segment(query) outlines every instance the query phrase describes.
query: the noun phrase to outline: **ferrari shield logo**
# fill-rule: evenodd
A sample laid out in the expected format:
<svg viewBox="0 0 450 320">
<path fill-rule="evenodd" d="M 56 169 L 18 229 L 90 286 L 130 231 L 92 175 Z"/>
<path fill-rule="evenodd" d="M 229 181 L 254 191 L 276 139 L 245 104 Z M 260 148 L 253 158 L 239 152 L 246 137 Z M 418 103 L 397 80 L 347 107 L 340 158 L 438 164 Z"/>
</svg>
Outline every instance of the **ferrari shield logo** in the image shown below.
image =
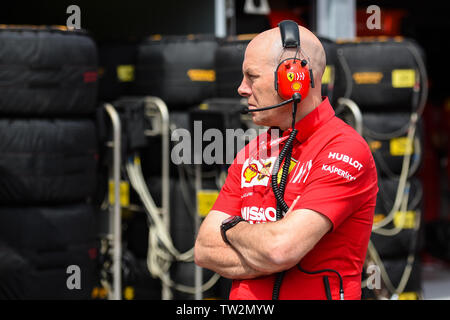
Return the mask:
<svg viewBox="0 0 450 320">
<path fill-rule="evenodd" d="M 290 82 L 292 82 L 294 78 L 294 73 L 293 72 L 289 72 L 288 74 L 287 72 L 287 77 Z"/>
</svg>

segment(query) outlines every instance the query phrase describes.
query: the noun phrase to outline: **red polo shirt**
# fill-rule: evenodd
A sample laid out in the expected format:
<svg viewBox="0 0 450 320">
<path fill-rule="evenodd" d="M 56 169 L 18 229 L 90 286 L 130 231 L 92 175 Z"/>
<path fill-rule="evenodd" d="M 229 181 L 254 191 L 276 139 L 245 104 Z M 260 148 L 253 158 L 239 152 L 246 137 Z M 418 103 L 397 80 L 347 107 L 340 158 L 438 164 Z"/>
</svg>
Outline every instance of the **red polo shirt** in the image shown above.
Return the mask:
<svg viewBox="0 0 450 320">
<path fill-rule="evenodd" d="M 325 215 L 332 223 L 333 227 L 299 263 L 304 270 L 311 271 L 326 269 L 333 269 L 339 272 L 343 278 L 345 299 L 361 299 L 361 274 L 372 226 L 377 190 L 377 173 L 371 152 L 366 142 L 354 129 L 337 118 L 326 97 L 321 104 L 295 125 L 298 132 L 293 148 L 291 164 L 284 198 L 289 207 L 298 195 L 301 195 L 294 209 L 310 209 Z M 229 169 L 226 181 L 212 209 L 232 215 L 240 215 L 251 223 L 262 223 L 275 221 L 276 202 L 270 182 L 273 165 L 291 130 L 286 130 L 279 138 L 277 129 L 271 129 L 252 141 L 240 151 Z M 333 273 L 323 273 L 316 275 L 305 274 L 294 267 L 286 272 L 279 295 L 279 299 L 326 299 L 322 276 L 328 275 L 333 299 L 339 299 L 339 278 Z M 230 299 L 271 299 L 275 275 L 247 280 L 234 280 L 231 288 Z"/>
</svg>

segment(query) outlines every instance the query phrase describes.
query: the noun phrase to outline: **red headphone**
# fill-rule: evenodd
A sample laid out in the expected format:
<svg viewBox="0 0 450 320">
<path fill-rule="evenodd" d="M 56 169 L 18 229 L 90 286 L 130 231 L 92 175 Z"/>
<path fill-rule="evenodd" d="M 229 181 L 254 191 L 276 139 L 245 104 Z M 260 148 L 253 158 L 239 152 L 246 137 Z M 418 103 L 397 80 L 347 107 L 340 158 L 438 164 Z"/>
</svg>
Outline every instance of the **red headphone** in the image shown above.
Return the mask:
<svg viewBox="0 0 450 320">
<path fill-rule="evenodd" d="M 275 89 L 283 100 L 291 99 L 295 93 L 300 94 L 302 100 L 307 96 L 310 86 L 314 89 L 314 83 L 312 70 L 306 67 L 308 63 L 307 60 L 302 60 L 296 57 L 300 49 L 300 37 L 297 23 L 290 20 L 283 20 L 279 25 L 282 40 L 283 48 L 297 48 L 294 58 L 289 58 L 280 62 L 277 67 L 275 73 Z"/>
</svg>

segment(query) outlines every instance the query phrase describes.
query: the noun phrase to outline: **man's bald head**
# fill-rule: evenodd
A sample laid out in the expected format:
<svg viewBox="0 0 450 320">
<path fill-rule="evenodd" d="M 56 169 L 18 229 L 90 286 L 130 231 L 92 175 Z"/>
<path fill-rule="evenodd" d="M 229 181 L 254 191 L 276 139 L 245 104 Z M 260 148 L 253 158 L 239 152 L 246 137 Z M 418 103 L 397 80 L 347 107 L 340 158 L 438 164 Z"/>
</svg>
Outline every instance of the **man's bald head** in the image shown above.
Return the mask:
<svg viewBox="0 0 450 320">
<path fill-rule="evenodd" d="M 287 58 L 294 58 L 297 48 L 284 49 L 282 45 L 280 30 L 278 27 L 264 32 L 255 37 L 249 44 L 246 50 L 242 68 L 243 72 L 243 79 L 238 89 L 238 93 L 242 96 L 247 98 L 248 105 L 250 110 L 262 108 L 278 104 L 284 100 L 274 88 L 274 72 L 281 61 Z M 315 108 L 322 102 L 321 87 L 321 80 L 325 67 L 325 52 L 320 42 L 315 35 L 305 28 L 299 26 L 300 38 L 300 48 L 297 58 L 302 59 L 306 59 L 309 63 L 308 67 L 313 71 L 314 83 L 314 88 L 310 88 L 307 96 L 302 99 L 298 106 L 299 107 L 296 116 L 296 121 L 300 120 Z M 276 126 L 284 130 L 290 127 L 292 123 L 292 102 L 279 108 L 266 110 L 252 113 L 252 119 L 255 124 L 267 126 Z"/>
<path fill-rule="evenodd" d="M 277 27 L 258 34 L 249 44 L 247 49 L 254 49 L 260 53 L 262 59 L 274 70 L 282 60 L 294 57 L 297 50 L 297 48 L 283 48 L 281 37 L 280 29 Z M 322 76 L 324 72 L 326 63 L 326 58 L 324 49 L 319 39 L 309 30 L 299 25 L 300 43 L 300 49 L 298 57 L 301 59 L 306 59 L 309 63 L 308 67 L 312 69 L 316 88 L 320 87 Z"/>
</svg>

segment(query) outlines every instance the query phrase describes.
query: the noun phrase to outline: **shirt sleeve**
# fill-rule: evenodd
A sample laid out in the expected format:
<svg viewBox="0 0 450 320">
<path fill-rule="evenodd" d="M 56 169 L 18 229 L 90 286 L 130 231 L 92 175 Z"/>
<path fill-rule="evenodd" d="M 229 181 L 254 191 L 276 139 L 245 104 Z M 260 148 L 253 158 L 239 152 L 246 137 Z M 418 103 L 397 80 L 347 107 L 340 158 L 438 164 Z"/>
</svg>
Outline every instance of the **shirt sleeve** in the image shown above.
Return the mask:
<svg viewBox="0 0 450 320">
<path fill-rule="evenodd" d="M 226 213 L 230 215 L 237 216 L 241 215 L 241 205 L 242 201 L 241 194 L 241 187 L 240 174 L 242 169 L 242 165 L 237 164 L 236 159 L 231 165 L 228 170 L 228 174 L 224 184 L 219 194 L 219 195 L 212 208 L 212 210 L 217 210 Z"/>
<path fill-rule="evenodd" d="M 313 163 L 310 174 L 305 187 L 294 209 L 310 209 L 320 213 L 329 218 L 333 225 L 333 230 L 339 227 L 343 221 L 369 201 L 373 201 L 375 203 L 378 190 L 376 169 L 371 152 L 366 144 L 358 140 L 350 142 L 334 142 L 324 148 Z"/>
</svg>

